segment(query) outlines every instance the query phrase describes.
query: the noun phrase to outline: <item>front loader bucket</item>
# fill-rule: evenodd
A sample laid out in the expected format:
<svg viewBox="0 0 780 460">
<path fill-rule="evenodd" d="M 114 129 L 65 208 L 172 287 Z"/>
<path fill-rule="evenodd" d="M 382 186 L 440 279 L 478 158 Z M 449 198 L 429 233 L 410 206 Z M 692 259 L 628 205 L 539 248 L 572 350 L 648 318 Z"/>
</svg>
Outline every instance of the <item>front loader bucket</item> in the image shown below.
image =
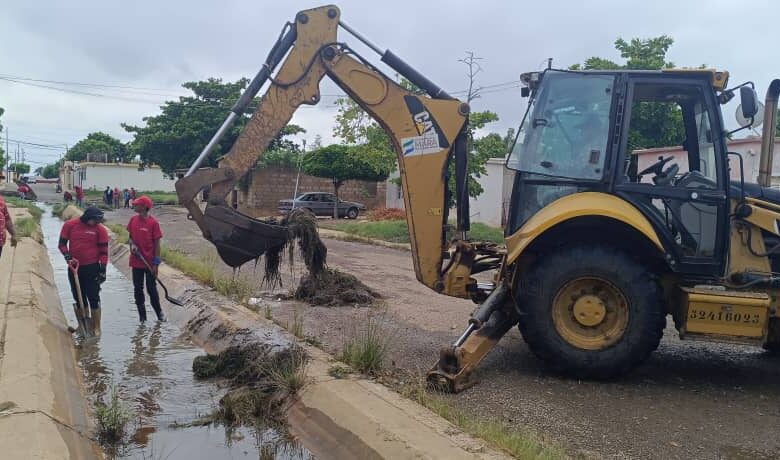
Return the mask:
<svg viewBox="0 0 780 460">
<path fill-rule="evenodd" d="M 289 239 L 287 226 L 252 218 L 237 211 L 227 206 L 217 206 L 211 205 L 206 208 L 204 215 L 205 224 L 211 239 L 223 261 L 231 267 L 238 267 L 251 260 L 256 259 L 271 249 L 278 248 L 285 245 Z"/>
</svg>

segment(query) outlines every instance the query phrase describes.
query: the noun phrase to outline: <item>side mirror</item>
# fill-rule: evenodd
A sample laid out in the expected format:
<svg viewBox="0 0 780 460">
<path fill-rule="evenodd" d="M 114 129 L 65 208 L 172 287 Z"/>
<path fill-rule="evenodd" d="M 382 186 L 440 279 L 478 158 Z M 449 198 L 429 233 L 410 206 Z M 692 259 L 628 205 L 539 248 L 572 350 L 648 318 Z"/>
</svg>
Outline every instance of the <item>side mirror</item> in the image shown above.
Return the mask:
<svg viewBox="0 0 780 460">
<path fill-rule="evenodd" d="M 755 117 L 759 109 L 759 102 L 758 97 L 754 89 L 748 86 L 742 86 L 740 89 L 740 96 L 742 117 L 747 120 Z"/>
</svg>

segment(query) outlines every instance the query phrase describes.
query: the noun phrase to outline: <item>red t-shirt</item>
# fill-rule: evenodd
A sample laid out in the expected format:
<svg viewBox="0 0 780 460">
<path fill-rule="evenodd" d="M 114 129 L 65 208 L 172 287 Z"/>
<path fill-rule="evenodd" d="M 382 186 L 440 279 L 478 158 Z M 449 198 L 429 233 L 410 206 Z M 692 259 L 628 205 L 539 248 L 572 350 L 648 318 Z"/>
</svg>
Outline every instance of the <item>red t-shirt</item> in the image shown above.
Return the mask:
<svg viewBox="0 0 780 460">
<path fill-rule="evenodd" d="M 163 237 L 158 221 L 152 216 L 143 217 L 137 214 L 132 217 L 127 226 L 130 237 L 138 249 L 145 260 L 151 265 L 155 255 L 155 242 Z M 130 266 L 134 268 L 146 268 L 146 265 L 138 257 L 133 254 L 130 258 Z"/>
<path fill-rule="evenodd" d="M 0 198 L 0 247 L 4 246 L 6 239 L 6 227 L 7 223 L 11 221 L 10 215 L 4 200 L 1 196 Z"/>
<path fill-rule="evenodd" d="M 77 199 L 80 199 L 84 197 L 84 193 L 82 188 L 78 186 L 77 186 L 75 187 L 74 187 L 76 194 Z"/>
<path fill-rule="evenodd" d="M 107 264 L 108 260 L 108 245 L 109 239 L 107 229 L 99 224 L 95 226 L 91 226 L 82 222 L 79 218 L 74 218 L 64 223 L 60 235 L 59 249 L 64 254 L 69 252 L 72 257 L 78 261 L 80 265 L 89 265 L 97 263 Z"/>
</svg>

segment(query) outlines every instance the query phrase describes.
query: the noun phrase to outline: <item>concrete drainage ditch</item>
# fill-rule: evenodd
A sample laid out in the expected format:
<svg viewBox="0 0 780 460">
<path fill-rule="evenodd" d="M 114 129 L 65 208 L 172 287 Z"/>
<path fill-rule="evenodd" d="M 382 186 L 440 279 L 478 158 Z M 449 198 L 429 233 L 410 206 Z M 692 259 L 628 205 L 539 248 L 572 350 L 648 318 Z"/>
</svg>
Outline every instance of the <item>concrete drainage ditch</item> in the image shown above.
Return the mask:
<svg viewBox="0 0 780 460">
<path fill-rule="evenodd" d="M 126 277 L 129 273 L 127 246 L 113 242 L 107 280 L 103 287 L 104 334 L 99 343 L 79 350 L 79 357 L 89 394 L 94 399 L 104 396 L 112 383 L 119 385 L 124 400 L 137 411 L 137 428 L 125 457 L 142 457 L 152 450 L 166 458 L 224 458 L 242 452 L 253 452 L 262 458 L 329 458 L 348 459 L 403 458 L 494 459 L 508 457 L 460 431 L 450 423 L 378 383 L 354 376 L 336 380 L 327 373 L 335 361 L 325 352 L 301 342 L 293 335 L 240 304 L 233 302 L 166 265 L 161 266 L 160 273 L 172 296 L 184 300 L 185 306 L 179 307 L 162 301 L 169 323 L 151 323 L 140 328 L 132 297 L 132 286 Z M 295 442 L 269 427 L 224 430 L 190 423 L 214 411 L 226 389 L 210 381 L 198 381 L 192 377 L 192 360 L 204 350 L 212 354 L 234 347 L 246 347 L 251 344 L 261 349 L 270 356 L 299 347 L 307 352 L 306 385 L 286 407 L 288 429 Z M 57 232 L 61 223 L 47 212 L 42 222 L 63 304 L 71 305 L 64 264 L 56 249 Z M 77 212 L 70 208 L 62 214 L 66 218 Z M 65 308 L 69 320 L 73 322 L 71 309 Z"/>
</svg>

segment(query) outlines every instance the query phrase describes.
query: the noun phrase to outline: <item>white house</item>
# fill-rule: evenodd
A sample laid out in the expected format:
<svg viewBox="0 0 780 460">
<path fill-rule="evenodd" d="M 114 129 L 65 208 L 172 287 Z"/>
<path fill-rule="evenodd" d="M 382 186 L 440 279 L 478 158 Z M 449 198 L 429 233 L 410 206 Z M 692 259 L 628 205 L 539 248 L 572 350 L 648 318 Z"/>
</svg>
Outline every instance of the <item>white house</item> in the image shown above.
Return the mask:
<svg viewBox="0 0 780 460">
<path fill-rule="evenodd" d="M 505 168 L 505 158 L 491 158 L 486 163 L 486 174 L 481 175 L 477 180 L 483 189 L 483 193 L 476 198 L 470 198 L 469 202 L 471 221 L 484 223 L 493 226 L 503 226 L 507 218 L 508 208 L 514 176 L 514 171 Z M 392 181 L 400 176 L 397 171 L 389 177 L 386 186 L 386 207 L 404 209 L 403 197 L 401 188 Z M 454 211 L 450 215 L 454 217 Z"/>
<path fill-rule="evenodd" d="M 60 169 L 60 176 L 64 190 L 72 189 L 74 185 L 80 185 L 85 189 L 103 190 L 107 187 L 123 189 L 133 187 L 137 190 L 144 191 L 163 191 L 170 192 L 175 191 L 175 181 L 165 176 L 159 166 L 145 166 L 141 169 L 139 164 L 120 163 L 76 162 L 66 161 Z"/>
</svg>

